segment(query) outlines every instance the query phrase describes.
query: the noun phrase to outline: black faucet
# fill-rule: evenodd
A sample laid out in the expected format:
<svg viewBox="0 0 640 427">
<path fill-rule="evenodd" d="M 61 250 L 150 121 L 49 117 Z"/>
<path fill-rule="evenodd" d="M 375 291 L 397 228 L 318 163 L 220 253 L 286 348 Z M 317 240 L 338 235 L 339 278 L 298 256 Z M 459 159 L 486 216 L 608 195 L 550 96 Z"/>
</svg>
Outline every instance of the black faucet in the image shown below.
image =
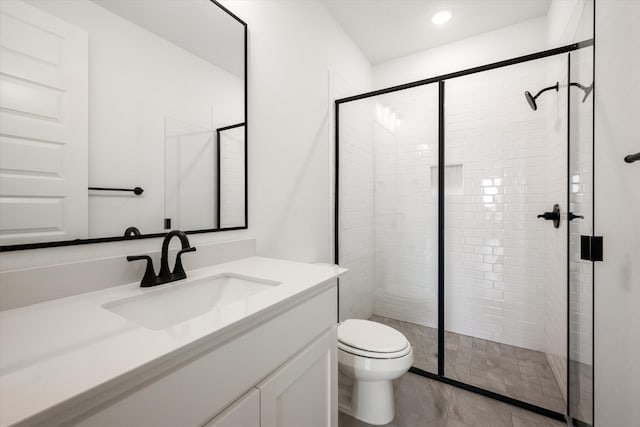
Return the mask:
<svg viewBox="0 0 640 427">
<path fill-rule="evenodd" d="M 187 278 L 187 276 L 182 264 L 181 257 L 183 253 L 196 251 L 196 247 L 191 247 L 186 234 L 179 230 L 173 230 L 166 235 L 163 241 L 161 257 L 161 265 L 159 274 L 156 276 L 151 257 L 147 255 L 127 256 L 127 261 L 143 260 L 147 260 L 146 270 L 140 285 L 142 287 L 151 287 Z M 177 254 L 173 271 L 169 270 L 168 259 L 168 254 L 169 244 L 172 238 L 177 236 L 180 240 L 183 248 Z"/>
</svg>

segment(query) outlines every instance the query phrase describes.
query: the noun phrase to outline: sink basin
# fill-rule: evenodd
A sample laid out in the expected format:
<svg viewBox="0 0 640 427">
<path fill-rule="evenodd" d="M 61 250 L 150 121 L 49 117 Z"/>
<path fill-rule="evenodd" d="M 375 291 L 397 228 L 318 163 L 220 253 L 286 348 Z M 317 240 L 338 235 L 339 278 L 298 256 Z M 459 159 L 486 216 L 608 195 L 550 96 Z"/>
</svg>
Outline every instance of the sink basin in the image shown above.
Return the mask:
<svg viewBox="0 0 640 427">
<path fill-rule="evenodd" d="M 233 274 L 225 274 L 186 282 L 182 281 L 148 290 L 144 294 L 113 301 L 102 305 L 102 307 L 124 318 L 148 329 L 159 330 L 168 328 L 214 310 L 222 311 L 226 308 L 230 310 L 242 310 L 254 295 L 272 289 L 281 283 L 267 280 Z"/>
</svg>

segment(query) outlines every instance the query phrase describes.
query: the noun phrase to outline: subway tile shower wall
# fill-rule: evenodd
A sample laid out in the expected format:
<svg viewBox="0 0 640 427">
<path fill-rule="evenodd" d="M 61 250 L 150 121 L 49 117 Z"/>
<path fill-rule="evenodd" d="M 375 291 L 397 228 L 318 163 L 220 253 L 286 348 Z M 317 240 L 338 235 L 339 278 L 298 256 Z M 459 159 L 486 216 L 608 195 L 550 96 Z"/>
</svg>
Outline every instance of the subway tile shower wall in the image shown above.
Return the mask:
<svg viewBox="0 0 640 427">
<path fill-rule="evenodd" d="M 560 81 L 560 91 L 545 99 L 544 110 L 538 111 L 544 113 L 545 119 L 546 154 L 546 188 L 545 195 L 547 202 L 546 211 L 550 210 L 553 203 L 559 203 L 563 217 L 559 229 L 553 228 L 547 220 L 543 230 L 545 249 L 544 267 L 545 271 L 545 316 L 544 320 L 545 334 L 545 353 L 563 394 L 566 394 L 566 372 L 567 329 L 566 325 L 567 313 L 567 232 L 568 224 L 566 215 L 568 210 L 567 185 L 567 92 L 567 56 L 546 60 L 545 74 L 548 81 Z"/>
<path fill-rule="evenodd" d="M 453 80 L 446 82 L 446 165 L 452 169 L 446 171 L 446 317 L 446 330 L 546 352 L 555 330 L 545 326 L 548 313 L 567 309 L 555 294 L 562 279 L 563 234 L 535 216 L 566 199 L 566 186 L 557 180 L 566 177 L 566 164 L 562 166 L 564 145 L 558 143 L 556 135 L 566 135 L 557 95 L 547 102 L 541 100 L 541 109 L 534 113 L 524 101 L 523 90 L 544 86 L 553 70 L 543 61 Z M 437 181 L 437 129 L 437 93 L 435 85 L 399 93 L 405 114 L 400 127 L 393 129 L 374 121 L 375 213 L 375 314 L 435 327 L 437 312 Z"/>
<path fill-rule="evenodd" d="M 446 328 L 458 333 L 541 351 L 547 351 L 545 320 L 547 313 L 547 284 L 550 269 L 546 236 L 548 230 L 559 233 L 550 223 L 537 218 L 538 214 L 550 210 L 557 199 L 549 194 L 549 168 L 551 157 L 548 152 L 547 115 L 549 108 L 558 109 L 553 100 L 557 94 L 540 101 L 540 110 L 533 112 L 524 100 L 523 91 L 544 87 L 547 80 L 556 78 L 547 76 L 546 60 L 460 78 L 447 82 L 446 123 L 446 163 L 463 164 L 464 195 L 447 195 L 445 231 L 446 241 Z"/>
<path fill-rule="evenodd" d="M 236 227 L 245 225 L 245 207 L 244 202 L 245 187 L 244 176 L 245 172 L 244 127 L 233 128 L 220 133 L 220 177 L 221 181 L 220 186 L 221 197 L 220 224 L 222 228 L 229 227 Z"/>
<path fill-rule="evenodd" d="M 592 263 L 580 259 L 580 235 L 592 235 L 593 189 L 593 153 L 592 149 L 593 139 L 593 97 L 589 97 L 583 103 L 580 91 L 574 91 L 571 98 L 571 126 L 570 189 L 570 210 L 577 215 L 582 215 L 585 219 L 577 219 L 571 223 L 570 236 L 571 249 L 569 262 L 570 276 L 570 292 L 571 310 L 570 315 L 571 359 L 584 364 L 592 365 L 593 345 L 592 317 L 593 297 L 592 291 L 593 279 Z M 587 83 L 593 82 L 592 49 L 572 54 L 572 81 Z"/>
<path fill-rule="evenodd" d="M 432 84 L 392 94 L 389 98 L 376 99 L 376 118 L 374 122 L 375 220 L 375 313 L 381 316 L 437 328 L 437 232 L 437 191 L 433 192 L 432 167 L 437 166 L 438 146 L 438 85 Z M 386 119 L 393 109 L 403 114 L 395 121 Z"/>
</svg>

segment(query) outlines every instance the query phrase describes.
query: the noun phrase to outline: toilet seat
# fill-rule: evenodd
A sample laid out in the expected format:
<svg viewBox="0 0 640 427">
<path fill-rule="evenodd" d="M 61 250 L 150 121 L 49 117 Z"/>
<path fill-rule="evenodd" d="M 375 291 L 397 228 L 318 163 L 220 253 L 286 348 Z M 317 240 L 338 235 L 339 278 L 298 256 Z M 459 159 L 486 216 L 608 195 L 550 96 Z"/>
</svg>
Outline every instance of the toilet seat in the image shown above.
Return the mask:
<svg viewBox="0 0 640 427">
<path fill-rule="evenodd" d="M 396 352 L 387 353 L 381 352 L 373 352 L 364 350 L 349 346 L 339 341 L 338 342 L 338 349 L 357 356 L 374 359 L 391 359 L 403 357 L 410 353 L 412 348 L 408 344 L 403 350 Z"/>
<path fill-rule="evenodd" d="M 392 328 L 376 322 L 358 319 L 349 319 L 338 326 L 338 349 L 360 357 L 376 359 L 390 359 L 403 357 L 411 352 L 411 345 L 403 334 Z"/>
</svg>

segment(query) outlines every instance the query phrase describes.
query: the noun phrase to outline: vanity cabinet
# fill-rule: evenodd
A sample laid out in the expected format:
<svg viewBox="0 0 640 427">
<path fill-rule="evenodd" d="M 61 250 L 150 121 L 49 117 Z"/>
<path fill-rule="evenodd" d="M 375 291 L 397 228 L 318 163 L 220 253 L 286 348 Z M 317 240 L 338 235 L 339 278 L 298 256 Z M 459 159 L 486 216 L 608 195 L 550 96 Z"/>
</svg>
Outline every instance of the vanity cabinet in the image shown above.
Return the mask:
<svg viewBox="0 0 640 427">
<path fill-rule="evenodd" d="M 204 427 L 260 427 L 260 395 L 258 389 L 253 389 L 205 425 Z"/>
<path fill-rule="evenodd" d="M 295 356 L 262 382 L 205 425 L 205 427 L 325 427 L 337 426 L 334 397 L 336 396 L 333 387 L 336 381 L 335 365 L 336 361 L 335 329 L 332 329 Z"/>
<path fill-rule="evenodd" d="M 337 394 L 334 387 L 337 382 L 337 372 L 335 368 L 337 352 L 336 342 L 337 338 L 334 328 L 288 362 L 258 386 L 260 393 L 260 413 L 261 427 L 324 427 L 337 426 Z"/>
<path fill-rule="evenodd" d="M 310 295 L 304 296 L 260 317 L 253 318 L 242 332 L 236 332 L 216 347 L 205 350 L 177 366 L 169 360 L 164 362 L 164 371 L 136 386 L 125 383 L 120 386 L 118 397 L 105 402 L 87 402 L 81 409 L 83 413 L 68 412 L 55 420 L 49 419 L 47 425 L 78 425 L 86 427 L 107 426 L 148 426 L 269 427 L 337 427 L 337 411 L 336 285 L 334 281 L 323 286 Z"/>
</svg>

